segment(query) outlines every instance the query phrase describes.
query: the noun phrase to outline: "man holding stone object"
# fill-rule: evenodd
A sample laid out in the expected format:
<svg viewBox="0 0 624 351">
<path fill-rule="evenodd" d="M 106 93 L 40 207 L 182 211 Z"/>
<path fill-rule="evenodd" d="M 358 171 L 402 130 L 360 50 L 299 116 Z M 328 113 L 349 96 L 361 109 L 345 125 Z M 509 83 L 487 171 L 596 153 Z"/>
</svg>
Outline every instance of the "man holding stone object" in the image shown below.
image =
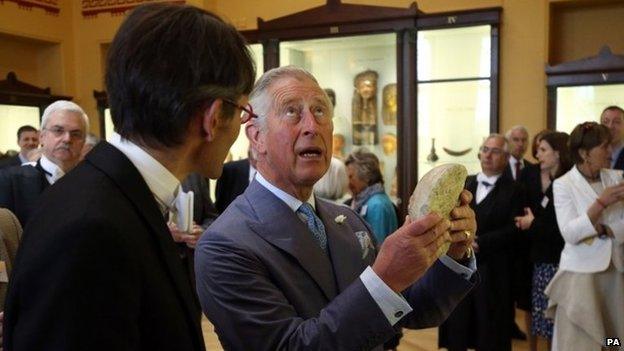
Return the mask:
<svg viewBox="0 0 624 351">
<path fill-rule="evenodd" d="M 249 99 L 255 113 L 245 129 L 256 155 L 258 174 L 242 196 L 238 197 L 204 234 L 196 247 L 196 271 L 197 287 L 203 310 L 213 324 L 223 346 L 227 350 L 323 349 L 342 350 L 378 349 L 402 327 L 419 328 L 434 326 L 442 322 L 476 282 L 475 261 L 467 255 L 476 228 L 474 213 L 469 207 L 472 196 L 467 190 L 460 195 L 461 205 L 452 210 L 452 221 L 444 220 L 437 214 L 430 214 L 404 225 L 386 239 L 377 254 L 369 226 L 350 209 L 311 196 L 313 186 L 326 172 L 331 158 L 332 142 L 332 110 L 329 100 L 312 75 L 303 69 L 287 66 L 268 71 L 259 79 Z M 453 243 L 445 256 L 439 248 L 449 241 Z"/>
</svg>

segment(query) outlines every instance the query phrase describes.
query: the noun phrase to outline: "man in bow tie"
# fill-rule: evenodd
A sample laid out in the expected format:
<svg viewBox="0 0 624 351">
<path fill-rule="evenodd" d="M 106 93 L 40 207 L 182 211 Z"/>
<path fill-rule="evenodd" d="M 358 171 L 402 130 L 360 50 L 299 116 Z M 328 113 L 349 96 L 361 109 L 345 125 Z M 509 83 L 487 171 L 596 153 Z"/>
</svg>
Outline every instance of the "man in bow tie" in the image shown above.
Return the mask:
<svg viewBox="0 0 624 351">
<path fill-rule="evenodd" d="M 468 176 L 465 188 L 476 195 L 470 205 L 476 213 L 477 229 L 474 245 L 481 281 L 456 308 L 440 328 L 439 339 L 439 347 L 444 347 L 451 351 L 464 351 L 471 347 L 481 351 L 486 350 L 511 351 L 511 321 L 513 300 L 511 293 L 512 255 L 517 239 L 518 231 L 514 223 L 514 217 L 521 214 L 523 202 L 521 188 L 510 178 L 503 175 L 509 154 L 507 138 L 499 134 L 490 134 L 480 148 L 478 155 L 482 171 L 476 175 Z"/>
<path fill-rule="evenodd" d="M 7 208 L 13 212 L 19 220 L 22 226 L 25 226 L 39 202 L 40 196 L 44 191 L 77 165 L 89 126 L 88 118 L 81 107 L 70 101 L 59 100 L 48 106 L 44 111 L 42 118 L 42 128 L 40 139 L 42 146 L 42 156 L 37 162 L 6 168 L 0 171 L 0 207 Z"/>
<path fill-rule="evenodd" d="M 209 12 L 194 7 L 164 3 L 152 3 L 134 8 L 119 29 L 108 51 L 106 84 L 115 132 L 110 142 L 102 141 L 87 154 L 85 160 L 46 193 L 36 214 L 37 220 L 27 224 L 11 281 L 6 302 L 4 344 L 8 350 L 204 350 L 196 296 L 164 217 L 172 214 L 180 227 L 192 223 L 190 194 L 180 190 L 180 181 L 193 172 L 212 178 L 218 178 L 227 153 L 239 133 L 241 116 L 255 77 L 253 62 L 244 40 L 235 28 Z"/>
<path fill-rule="evenodd" d="M 212 322 L 224 348 L 228 350 L 276 350 L 280 349 L 377 350 L 402 327 L 419 328 L 440 324 L 475 283 L 474 259 L 467 254 L 475 230 L 474 213 L 467 207 L 472 195 L 465 191 L 461 197 L 462 205 L 454 209 L 454 221 L 442 220 L 438 215 L 428 215 L 413 222 L 409 221 L 386 239 L 377 253 L 370 227 L 351 209 L 312 196 L 313 186 L 328 169 L 332 152 L 332 106 L 327 96 L 310 73 L 293 65 L 267 71 L 259 80 L 250 96 L 250 121 L 246 126 L 246 132 L 257 159 L 257 175 L 246 190 L 217 219 L 199 241 L 195 251 L 197 288 L 204 312 Z M 447 255 L 441 255 L 440 247 L 447 241 L 453 242 Z"/>
</svg>

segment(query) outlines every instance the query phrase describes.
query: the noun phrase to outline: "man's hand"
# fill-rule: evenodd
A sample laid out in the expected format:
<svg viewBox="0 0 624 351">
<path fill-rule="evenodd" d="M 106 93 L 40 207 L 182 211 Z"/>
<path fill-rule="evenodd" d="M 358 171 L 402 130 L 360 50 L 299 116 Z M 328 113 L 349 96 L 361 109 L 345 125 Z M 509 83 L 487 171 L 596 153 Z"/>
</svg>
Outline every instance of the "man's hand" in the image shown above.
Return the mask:
<svg viewBox="0 0 624 351">
<path fill-rule="evenodd" d="M 518 216 L 514 218 L 515 223 L 516 227 L 522 230 L 526 230 L 529 229 L 532 224 L 532 223 L 535 218 L 530 208 L 526 207 L 524 210 L 525 215 L 523 216 Z"/>
<path fill-rule="evenodd" d="M 441 255 L 441 248 L 443 244 L 451 240 L 448 232 L 450 225 L 449 220 L 443 220 L 438 214 L 429 214 L 413 222 L 408 217 L 403 226 L 385 239 L 372 268 L 375 273 L 394 291 L 398 293 L 407 288 L 425 274 L 425 273 Z"/>
<path fill-rule="evenodd" d="M 475 240 L 476 226 L 475 212 L 468 206 L 472 200 L 472 194 L 467 190 L 463 190 L 460 196 L 460 205 L 451 211 L 451 218 L 450 235 L 452 243 L 447 254 L 450 257 L 457 261 L 471 256 L 472 244 Z"/>
<path fill-rule="evenodd" d="M 190 248 L 195 248 L 195 246 L 200 237 L 203 232 L 203 227 L 199 226 L 194 222 L 192 227 L 191 232 L 184 232 L 180 231 L 175 223 L 169 221 L 168 226 L 174 241 L 180 243 L 184 243 Z"/>
</svg>

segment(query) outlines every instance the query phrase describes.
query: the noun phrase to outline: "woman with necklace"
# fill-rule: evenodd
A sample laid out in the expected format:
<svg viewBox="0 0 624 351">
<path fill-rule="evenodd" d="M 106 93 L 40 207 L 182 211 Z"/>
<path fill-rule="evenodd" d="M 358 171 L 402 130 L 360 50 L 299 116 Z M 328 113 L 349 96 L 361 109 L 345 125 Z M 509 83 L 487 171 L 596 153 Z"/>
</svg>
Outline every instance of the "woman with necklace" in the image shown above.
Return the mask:
<svg viewBox="0 0 624 351">
<path fill-rule="evenodd" d="M 622 180 L 622 171 L 610 170 L 611 146 L 611 136 L 607 128 L 594 122 L 586 122 L 575 127 L 571 135 L 569 144 L 572 161 L 576 164 L 569 172 L 554 181 L 553 189 L 556 217 L 565 244 L 559 264 L 559 269 L 546 289 L 549 299 L 548 316 L 555 318 L 552 350 L 602 350 L 606 337 L 624 337 L 624 261 L 624 184 Z"/>
<path fill-rule="evenodd" d="M 561 252 L 564 246 L 564 241 L 559 230 L 555 213 L 553 197 L 552 182 L 570 170 L 572 163 L 567 143 L 569 138 L 568 134 L 561 132 L 548 132 L 541 135 L 536 150 L 536 157 L 539 163 L 522 174 L 526 179 L 527 192 L 530 207 L 525 208 L 525 215 L 515 218 L 517 227 L 524 231 L 530 240 L 530 261 L 533 265 L 531 285 L 531 306 L 529 332 L 529 346 L 531 351 L 537 350 L 537 336 L 545 338 L 549 344 L 549 350 L 553 332 L 553 325 L 552 320 L 545 317 L 544 313 L 548 305 L 548 299 L 544 292 L 546 287 L 557 271 Z"/>
</svg>

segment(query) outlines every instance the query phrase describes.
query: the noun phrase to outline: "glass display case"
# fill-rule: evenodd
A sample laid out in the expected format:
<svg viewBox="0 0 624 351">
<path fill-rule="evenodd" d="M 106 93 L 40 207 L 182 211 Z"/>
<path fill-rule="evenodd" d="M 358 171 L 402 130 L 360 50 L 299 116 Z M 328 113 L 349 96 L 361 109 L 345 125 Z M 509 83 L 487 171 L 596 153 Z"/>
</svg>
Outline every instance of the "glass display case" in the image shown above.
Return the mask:
<svg viewBox="0 0 624 351">
<path fill-rule="evenodd" d="M 333 155 L 343 161 L 356 148 L 365 148 L 378 156 L 385 182 L 386 192 L 390 195 L 397 162 L 397 130 L 396 47 L 397 39 L 395 33 L 380 34 L 294 41 L 285 41 L 280 43 L 280 65 L 295 65 L 304 68 L 313 74 L 328 94 L 334 105 L 334 116 Z"/>
<path fill-rule="evenodd" d="M 335 99 L 334 122 L 334 154 L 343 158 L 357 148 L 364 147 L 375 153 L 382 163 L 387 192 L 397 200 L 402 218 L 410 196 L 420 176 L 433 166 L 447 162 L 464 163 L 472 172 L 476 164 L 476 151 L 483 138 L 498 128 L 498 31 L 501 9 L 497 8 L 450 13 L 426 14 L 417 9 L 416 2 L 407 8 L 344 4 L 337 0 L 328 0 L 325 5 L 268 21 L 258 19 L 258 29 L 244 33 L 251 39 L 264 45 L 264 70 L 285 65 L 295 65 L 305 68 L 315 76 L 323 88 Z M 426 160 L 432 150 L 432 139 L 436 139 L 437 159 Z"/>
<path fill-rule="evenodd" d="M 491 115 L 490 106 L 491 98 L 492 25 L 479 25 L 458 28 L 444 29 L 422 30 L 418 32 L 418 179 L 436 165 L 447 163 L 460 163 L 467 167 L 469 175 L 480 171 L 480 164 L 477 158 L 479 146 L 484 138 L 489 135 L 492 129 L 490 125 Z M 458 64 L 459 57 L 462 63 Z"/>
<path fill-rule="evenodd" d="M 604 108 L 611 105 L 624 106 L 624 55 L 614 55 L 608 47 L 603 47 L 597 56 L 546 67 L 548 91 L 548 128 L 554 130 L 570 133 L 577 124 L 587 121 L 599 121 L 600 115 Z"/>
<path fill-rule="evenodd" d="M 17 130 L 24 125 L 30 125 L 38 129 L 40 128 L 41 115 L 47 106 L 57 100 L 72 100 L 69 96 L 52 95 L 49 88 L 40 88 L 24 82 L 19 81 L 15 73 L 11 72 L 7 75 L 6 80 L 0 80 L 0 151 L 14 150 L 19 151 L 19 147 L 17 144 Z"/>
</svg>

